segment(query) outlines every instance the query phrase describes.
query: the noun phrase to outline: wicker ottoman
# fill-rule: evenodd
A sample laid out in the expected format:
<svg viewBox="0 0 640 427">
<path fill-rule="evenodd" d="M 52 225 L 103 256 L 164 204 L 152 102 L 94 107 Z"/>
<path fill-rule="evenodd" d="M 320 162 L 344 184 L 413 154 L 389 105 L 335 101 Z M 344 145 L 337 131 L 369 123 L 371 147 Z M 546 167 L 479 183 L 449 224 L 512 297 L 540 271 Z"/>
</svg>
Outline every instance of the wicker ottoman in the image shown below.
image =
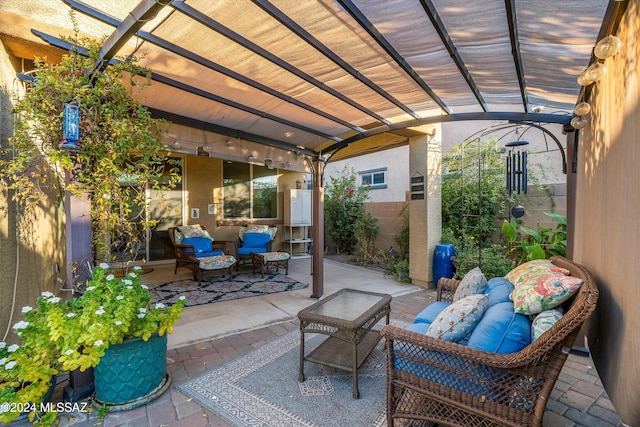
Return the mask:
<svg viewBox="0 0 640 427">
<path fill-rule="evenodd" d="M 200 285 L 203 279 L 204 279 L 218 275 L 229 275 L 229 279 L 233 279 L 232 270 L 237 261 L 233 255 L 219 255 L 210 257 L 198 258 L 199 264 L 198 268 L 194 269 L 194 280 L 197 280 Z"/>
<path fill-rule="evenodd" d="M 268 271 L 269 266 L 273 266 L 276 272 L 282 266 L 285 270 L 285 274 L 288 274 L 288 262 L 290 258 L 290 254 L 288 252 L 281 251 L 277 252 L 269 252 L 261 253 L 251 252 L 252 259 L 253 271 L 254 274 L 258 268 L 263 278 L 264 276 L 265 267 Z"/>
</svg>

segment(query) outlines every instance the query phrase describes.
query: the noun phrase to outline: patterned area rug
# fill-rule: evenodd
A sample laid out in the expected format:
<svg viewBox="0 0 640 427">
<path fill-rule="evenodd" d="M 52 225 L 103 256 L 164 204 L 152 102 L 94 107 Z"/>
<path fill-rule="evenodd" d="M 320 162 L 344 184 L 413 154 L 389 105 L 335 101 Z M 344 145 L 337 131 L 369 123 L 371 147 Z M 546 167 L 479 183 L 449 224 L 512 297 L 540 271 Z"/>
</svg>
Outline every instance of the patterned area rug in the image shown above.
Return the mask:
<svg viewBox="0 0 640 427">
<path fill-rule="evenodd" d="M 153 294 L 152 303 L 161 302 L 167 304 L 173 303 L 183 294 L 186 298 L 186 306 L 192 306 L 262 295 L 306 288 L 308 284 L 298 282 L 283 274 L 265 274 L 264 279 L 258 274 L 235 274 L 232 280 L 221 277 L 208 281 L 203 281 L 200 286 L 196 280 L 182 280 L 161 284 L 149 286 L 149 291 Z"/>
<path fill-rule="evenodd" d="M 384 340 L 380 342 L 359 371 L 360 399 L 352 399 L 352 375 L 347 372 L 305 361 L 304 369 L 306 381 L 298 384 L 299 352 L 300 331 L 293 331 L 237 359 L 177 386 L 181 391 L 235 426 L 277 427 L 290 426 L 321 426 L 331 427 L 360 426 L 364 427 L 383 426 L 386 421 L 386 364 L 383 350 Z M 327 337 L 308 333 L 305 343 L 306 354 Z"/>
</svg>

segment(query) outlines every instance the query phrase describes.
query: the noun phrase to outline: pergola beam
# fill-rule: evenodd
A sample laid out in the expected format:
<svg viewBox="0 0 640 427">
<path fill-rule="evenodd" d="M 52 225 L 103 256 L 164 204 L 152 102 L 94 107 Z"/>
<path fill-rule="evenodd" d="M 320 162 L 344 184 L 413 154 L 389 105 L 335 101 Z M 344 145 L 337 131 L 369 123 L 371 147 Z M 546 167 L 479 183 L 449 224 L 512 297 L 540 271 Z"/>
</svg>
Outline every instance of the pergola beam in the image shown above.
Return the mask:
<svg viewBox="0 0 640 427">
<path fill-rule="evenodd" d="M 358 132 L 364 131 L 364 129 L 333 115 L 318 109 L 293 97 L 284 94 L 261 83 L 214 62 L 163 39 L 145 31 L 138 31 L 137 36 L 141 39 L 164 49 L 170 52 L 227 76 L 250 86 L 254 88 L 320 116 Z M 82 2 L 74 0 L 63 0 L 73 8 L 85 14 L 115 27 L 120 26 L 120 21 Z"/>
<path fill-rule="evenodd" d="M 458 52 L 432 1 L 430 0 L 420 0 L 422 6 L 439 36 L 444 46 L 447 50 L 451 58 L 455 64 L 480 105 L 485 112 L 489 110 L 486 103 L 480 92 L 479 88 L 473 80 L 470 73 Z"/>
<path fill-rule="evenodd" d="M 214 20 L 180 0 L 176 0 L 171 5 L 172 7 L 201 24 L 249 50 L 261 57 L 286 70 L 292 74 L 328 93 L 382 123 L 389 124 L 388 120 L 373 111 L 351 99 L 305 72 L 280 58 L 242 36 L 236 32 Z"/>
<path fill-rule="evenodd" d="M 520 91 L 525 112 L 529 112 L 529 102 L 524 73 L 523 62 L 520 49 L 518 32 L 517 27 L 517 20 L 515 10 L 516 9 L 515 0 L 505 0 L 505 5 L 507 16 L 507 21 L 509 30 L 512 54 L 520 88 Z"/>
<path fill-rule="evenodd" d="M 390 94 L 361 73 L 303 28 L 271 3 L 265 0 L 253 0 L 253 2 L 288 29 L 304 40 L 329 59 L 339 66 L 353 77 L 360 81 L 372 90 L 410 115 L 415 118 L 420 117 L 413 110 Z"/>
<path fill-rule="evenodd" d="M 361 11 L 349 0 L 336 0 L 359 24 L 390 56 L 439 106 L 443 110 L 447 113 L 451 113 L 451 110 L 444 102 L 428 85 L 410 65 L 405 60 L 398 52 L 375 27 Z"/>
</svg>

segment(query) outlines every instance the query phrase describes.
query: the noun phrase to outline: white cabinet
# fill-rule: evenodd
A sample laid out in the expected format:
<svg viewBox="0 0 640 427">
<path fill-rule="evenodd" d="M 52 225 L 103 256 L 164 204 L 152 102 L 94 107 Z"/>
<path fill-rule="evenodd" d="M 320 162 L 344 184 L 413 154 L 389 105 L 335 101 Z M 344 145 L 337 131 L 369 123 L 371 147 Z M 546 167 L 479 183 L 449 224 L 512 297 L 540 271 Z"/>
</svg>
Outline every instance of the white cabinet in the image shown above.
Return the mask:
<svg viewBox="0 0 640 427">
<path fill-rule="evenodd" d="M 300 226 L 304 225 L 308 226 L 312 225 L 312 197 L 311 190 L 291 189 L 285 191 L 284 200 L 284 225 Z"/>
<path fill-rule="evenodd" d="M 288 249 L 292 258 L 310 257 L 311 243 L 312 241 L 309 228 L 312 224 L 312 194 L 311 190 L 291 189 L 284 192 L 284 243 L 290 245 Z"/>
</svg>

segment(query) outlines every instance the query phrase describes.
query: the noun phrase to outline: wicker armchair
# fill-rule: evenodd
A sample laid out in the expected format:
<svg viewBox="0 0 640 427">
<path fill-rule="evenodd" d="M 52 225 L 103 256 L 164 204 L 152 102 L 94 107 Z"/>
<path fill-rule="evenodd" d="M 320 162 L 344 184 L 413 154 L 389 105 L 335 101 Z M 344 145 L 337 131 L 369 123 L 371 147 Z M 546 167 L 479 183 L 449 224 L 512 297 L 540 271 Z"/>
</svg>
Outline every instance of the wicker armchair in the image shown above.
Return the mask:
<svg viewBox="0 0 640 427">
<path fill-rule="evenodd" d="M 178 268 L 183 267 L 189 268 L 196 275 L 199 269 L 199 263 L 194 246 L 187 244 L 176 243 L 175 236 L 176 227 L 170 227 L 168 230 L 169 237 L 174 248 L 176 261 L 174 274 L 176 274 Z M 235 256 L 236 248 L 234 241 L 229 241 L 213 240 L 211 251 L 215 254 L 229 254 Z M 202 230 L 206 230 L 206 227 L 201 225 Z"/>
<path fill-rule="evenodd" d="M 387 341 L 388 384 L 387 391 L 387 426 L 393 426 L 395 420 L 416 420 L 429 421 L 443 425 L 464 427 L 477 426 L 541 426 L 547 401 L 569 352 L 584 321 L 588 318 L 595 308 L 598 297 L 598 291 L 592 274 L 583 267 L 564 258 L 554 257 L 552 263 L 569 270 L 572 276 L 583 278 L 584 282 L 577 294 L 564 305 L 565 313 L 559 321 L 536 340 L 519 352 L 510 354 L 494 354 L 419 334 L 400 328 L 388 325 L 381 330 Z M 438 282 L 438 298 L 450 300 L 459 282 L 454 279 L 443 279 Z"/>
</svg>

